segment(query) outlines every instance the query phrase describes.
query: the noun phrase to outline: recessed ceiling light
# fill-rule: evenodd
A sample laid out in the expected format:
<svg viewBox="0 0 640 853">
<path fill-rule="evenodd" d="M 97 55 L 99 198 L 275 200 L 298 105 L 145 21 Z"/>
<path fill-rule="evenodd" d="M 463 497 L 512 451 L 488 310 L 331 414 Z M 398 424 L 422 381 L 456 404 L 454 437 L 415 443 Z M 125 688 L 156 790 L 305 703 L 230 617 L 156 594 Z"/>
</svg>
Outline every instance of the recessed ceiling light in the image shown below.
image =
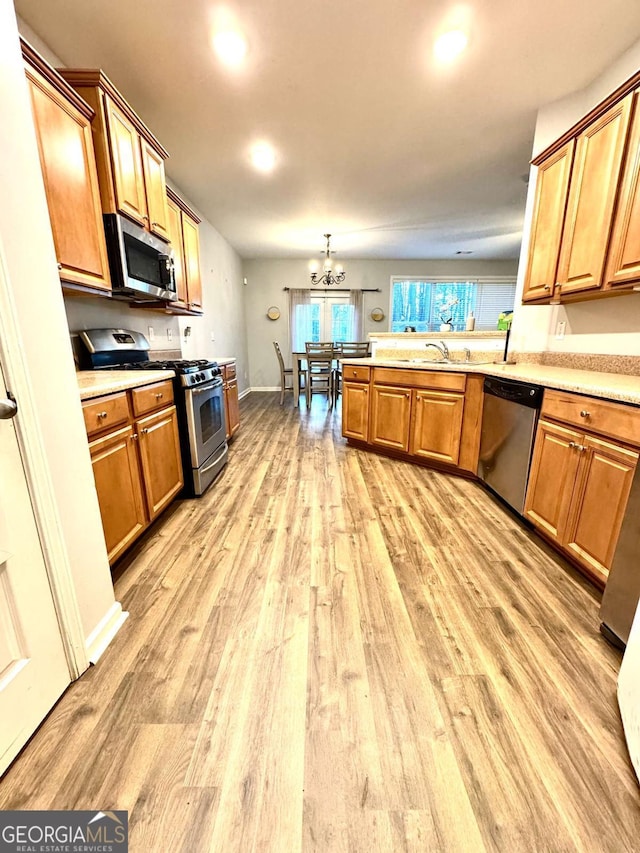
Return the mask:
<svg viewBox="0 0 640 853">
<path fill-rule="evenodd" d="M 213 39 L 213 45 L 219 59 L 226 65 L 230 67 L 237 67 L 241 65 L 246 55 L 247 49 L 247 44 L 245 39 L 240 32 L 231 30 L 217 32 Z"/>
<path fill-rule="evenodd" d="M 259 142 L 254 145 L 251 150 L 251 161 L 254 167 L 259 171 L 267 173 L 272 171 L 275 166 L 276 157 L 274 148 L 268 143 L 264 142 Z"/>
<path fill-rule="evenodd" d="M 473 251 L 471 250 L 458 250 L 454 253 L 457 255 L 469 255 L 473 253 Z"/>
<path fill-rule="evenodd" d="M 434 45 L 434 52 L 435 56 L 439 61 L 448 62 L 456 58 L 466 48 L 468 41 L 467 35 L 461 30 L 455 29 L 444 33 L 438 37 Z"/>
</svg>

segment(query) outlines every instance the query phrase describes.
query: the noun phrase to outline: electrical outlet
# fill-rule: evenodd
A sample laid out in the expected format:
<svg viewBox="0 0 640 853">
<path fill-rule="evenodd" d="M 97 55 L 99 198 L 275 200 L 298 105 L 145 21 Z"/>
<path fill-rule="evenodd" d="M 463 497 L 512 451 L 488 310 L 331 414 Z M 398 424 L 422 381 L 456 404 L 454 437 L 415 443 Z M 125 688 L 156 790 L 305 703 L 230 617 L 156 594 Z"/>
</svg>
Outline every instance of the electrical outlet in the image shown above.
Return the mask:
<svg viewBox="0 0 640 853">
<path fill-rule="evenodd" d="M 557 325 L 556 332 L 556 336 L 555 334 L 556 339 L 561 340 L 565 338 L 566 321 L 559 321 Z"/>
<path fill-rule="evenodd" d="M 170 343 L 173 339 L 173 330 L 170 328 L 168 328 L 167 331 L 167 338 Z"/>
<path fill-rule="evenodd" d="M 215 342 L 215 333 L 212 329 L 210 333 L 210 338 L 211 342 Z"/>
<path fill-rule="evenodd" d="M 150 342 L 155 340 L 155 332 L 153 327 L 149 325 L 148 330 L 148 338 Z"/>
</svg>

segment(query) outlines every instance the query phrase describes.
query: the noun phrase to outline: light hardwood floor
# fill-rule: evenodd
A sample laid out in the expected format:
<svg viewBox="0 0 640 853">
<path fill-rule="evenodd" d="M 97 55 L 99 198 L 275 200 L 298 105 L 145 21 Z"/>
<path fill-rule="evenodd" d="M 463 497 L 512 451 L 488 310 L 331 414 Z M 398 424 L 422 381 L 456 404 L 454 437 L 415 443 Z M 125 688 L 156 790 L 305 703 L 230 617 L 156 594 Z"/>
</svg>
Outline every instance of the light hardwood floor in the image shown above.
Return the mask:
<svg viewBox="0 0 640 853">
<path fill-rule="evenodd" d="M 640 794 L 623 742 L 614 689 L 621 656 L 598 634 L 599 593 L 474 483 L 349 448 L 340 437 L 340 414 L 315 397 L 311 413 L 278 404 L 278 394 L 254 395 L 242 404 L 242 421 L 225 474 L 202 500 L 177 502 L 117 570 L 116 594 L 131 616 L 99 664 L 73 684 L 0 784 L 0 808 L 128 808 L 132 851 L 201 851 L 294 853 L 302 851 L 640 851 Z"/>
</svg>

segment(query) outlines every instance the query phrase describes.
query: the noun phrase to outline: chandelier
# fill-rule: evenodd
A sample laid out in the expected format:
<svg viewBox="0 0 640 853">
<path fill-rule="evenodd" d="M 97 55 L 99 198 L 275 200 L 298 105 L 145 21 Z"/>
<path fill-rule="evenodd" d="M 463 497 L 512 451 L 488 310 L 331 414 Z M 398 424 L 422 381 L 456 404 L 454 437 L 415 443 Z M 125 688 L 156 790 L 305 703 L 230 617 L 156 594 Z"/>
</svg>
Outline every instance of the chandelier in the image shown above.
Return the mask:
<svg viewBox="0 0 640 853">
<path fill-rule="evenodd" d="M 312 268 L 311 275 L 311 283 L 314 285 L 325 285 L 330 286 L 339 284 L 344 281 L 346 274 L 341 265 L 337 265 L 333 271 L 333 263 L 331 257 L 332 251 L 330 248 L 330 234 L 325 234 L 326 241 L 325 258 L 323 265 L 323 270 L 324 274 L 318 277 L 317 269 Z M 314 261 L 316 268 L 318 266 Z"/>
</svg>

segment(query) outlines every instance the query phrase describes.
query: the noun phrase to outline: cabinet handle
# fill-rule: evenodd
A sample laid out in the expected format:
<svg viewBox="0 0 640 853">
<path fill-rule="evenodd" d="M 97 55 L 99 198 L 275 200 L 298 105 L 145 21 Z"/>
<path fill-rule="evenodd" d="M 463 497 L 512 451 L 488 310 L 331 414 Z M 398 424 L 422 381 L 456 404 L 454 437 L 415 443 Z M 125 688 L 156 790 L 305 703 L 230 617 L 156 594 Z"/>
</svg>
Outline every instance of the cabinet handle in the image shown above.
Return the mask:
<svg viewBox="0 0 640 853">
<path fill-rule="evenodd" d="M 99 412 L 97 416 L 99 418 L 97 419 L 102 419 L 107 418 L 108 414 L 106 411 L 102 411 L 104 412 Z"/>
<path fill-rule="evenodd" d="M 407 398 L 410 398 L 411 394 L 410 396 L 410 393 L 405 393 L 405 395 L 403 395 Z"/>
<path fill-rule="evenodd" d="M 163 394 L 162 392 L 155 394 L 156 399 L 160 400 L 163 396 Z"/>
<path fill-rule="evenodd" d="M 160 224 L 159 222 L 155 222 L 155 221 L 151 223 L 152 227 L 159 226 Z"/>
<path fill-rule="evenodd" d="M 544 290 L 547 291 L 551 290 L 551 286 L 548 284 L 544 284 L 543 287 Z"/>
<path fill-rule="evenodd" d="M 580 413 L 580 417 L 585 418 L 591 417 L 590 416 L 590 412 L 586 410 L 581 410 Z"/>
<path fill-rule="evenodd" d="M 130 440 L 134 441 L 138 439 L 138 435 L 134 433 L 130 436 Z"/>
<path fill-rule="evenodd" d="M 62 270 L 63 266 L 62 263 L 58 262 L 57 266 L 59 270 Z"/>
<path fill-rule="evenodd" d="M 149 217 L 145 215 L 143 215 L 143 221 L 149 222 Z"/>
<path fill-rule="evenodd" d="M 147 428 L 143 428 L 141 431 L 142 434 L 146 435 L 149 431 L 149 429 Z"/>
<path fill-rule="evenodd" d="M 574 448 L 579 452 L 583 452 L 587 450 L 586 446 L 575 442 L 574 441 L 570 441 L 568 445 L 570 448 L 574 449 Z"/>
</svg>

